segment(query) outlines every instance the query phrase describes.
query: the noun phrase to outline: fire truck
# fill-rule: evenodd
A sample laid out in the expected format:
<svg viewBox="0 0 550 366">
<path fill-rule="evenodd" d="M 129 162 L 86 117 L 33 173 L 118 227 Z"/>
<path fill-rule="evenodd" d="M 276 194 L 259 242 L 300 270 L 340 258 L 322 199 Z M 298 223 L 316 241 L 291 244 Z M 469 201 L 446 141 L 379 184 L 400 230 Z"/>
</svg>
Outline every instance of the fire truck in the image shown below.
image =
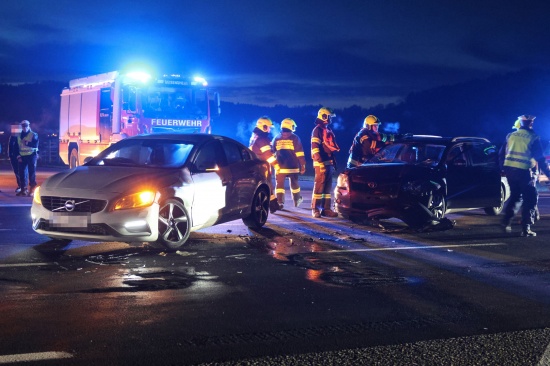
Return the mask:
<svg viewBox="0 0 550 366">
<path fill-rule="evenodd" d="M 107 73 L 71 80 L 68 87 L 61 92 L 59 136 L 59 154 L 64 163 L 73 168 L 86 162 L 111 144 L 127 137 L 143 134 L 166 132 L 211 133 L 212 118 L 220 115 L 220 101 L 218 93 L 210 92 L 206 79 L 199 77 L 183 77 L 179 75 L 166 75 L 156 78 L 144 73 L 135 72 L 123 73 L 114 71 Z"/>
</svg>

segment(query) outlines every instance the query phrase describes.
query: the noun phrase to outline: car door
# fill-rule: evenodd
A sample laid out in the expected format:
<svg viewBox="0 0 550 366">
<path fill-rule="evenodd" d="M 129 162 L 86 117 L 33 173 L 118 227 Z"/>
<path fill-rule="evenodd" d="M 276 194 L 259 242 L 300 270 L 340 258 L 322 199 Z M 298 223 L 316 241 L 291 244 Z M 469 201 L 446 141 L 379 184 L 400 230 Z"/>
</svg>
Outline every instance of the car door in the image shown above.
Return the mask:
<svg viewBox="0 0 550 366">
<path fill-rule="evenodd" d="M 195 154 L 191 164 L 191 174 L 193 182 L 193 201 L 191 211 L 194 227 L 201 226 L 210 226 L 220 221 L 224 221 L 236 204 L 231 196 L 231 190 L 227 188 L 231 186 L 231 173 L 227 166 L 226 158 L 223 148 L 218 140 L 212 140 L 201 146 Z"/>
<path fill-rule="evenodd" d="M 227 160 L 227 165 L 230 171 L 232 179 L 228 189 L 232 192 L 231 196 L 232 200 L 235 199 L 232 203 L 236 209 L 236 213 L 240 215 L 247 214 L 256 188 L 257 179 L 258 181 L 256 163 L 252 158 L 247 148 L 243 145 L 237 143 L 233 141 L 225 139 L 221 141 Z"/>
<path fill-rule="evenodd" d="M 498 152 L 495 146 L 489 143 L 479 142 L 472 142 L 467 144 L 466 153 L 469 161 L 470 169 L 469 175 L 475 184 L 470 207 L 493 207 L 500 205 L 501 189 L 501 178 L 500 169 L 498 161 Z"/>
<path fill-rule="evenodd" d="M 447 168 L 446 172 L 447 192 L 446 202 L 448 209 L 464 208 L 468 208 L 474 196 L 472 179 L 469 175 L 468 157 L 465 152 L 465 144 L 461 143 L 451 146 L 447 154 L 446 161 Z"/>
</svg>

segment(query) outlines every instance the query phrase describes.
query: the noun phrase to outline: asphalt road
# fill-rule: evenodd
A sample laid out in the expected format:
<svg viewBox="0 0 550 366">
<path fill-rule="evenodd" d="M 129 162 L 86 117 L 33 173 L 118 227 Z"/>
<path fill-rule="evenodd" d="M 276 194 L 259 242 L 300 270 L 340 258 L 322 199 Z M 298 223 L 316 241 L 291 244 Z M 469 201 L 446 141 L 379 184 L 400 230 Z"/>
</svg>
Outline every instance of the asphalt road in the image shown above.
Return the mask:
<svg viewBox="0 0 550 366">
<path fill-rule="evenodd" d="M 452 230 L 416 233 L 396 220 L 384 221 L 384 228 L 355 224 L 343 219 L 311 219 L 308 182 L 303 183 L 305 201 L 302 208 L 290 208 L 270 216 L 265 228 L 257 232 L 249 231 L 239 220 L 191 234 L 190 241 L 180 251 L 169 253 L 154 245 L 131 245 L 119 242 L 100 243 L 74 242 L 64 247 L 32 231 L 28 211 L 31 198 L 14 196 L 10 189 L 11 174 L 4 168 L 0 172 L 0 346 L 0 364 L 32 359 L 32 364 L 79 365 L 225 364 L 256 365 L 306 364 L 327 365 L 550 365 L 550 202 L 548 192 L 541 192 L 540 209 L 543 218 L 533 228 L 539 235 L 533 238 L 520 238 L 517 224 L 511 236 L 500 231 L 497 217 L 486 216 L 480 209 L 449 216 L 458 223 Z M 51 172 L 42 169 L 38 181 Z"/>
</svg>

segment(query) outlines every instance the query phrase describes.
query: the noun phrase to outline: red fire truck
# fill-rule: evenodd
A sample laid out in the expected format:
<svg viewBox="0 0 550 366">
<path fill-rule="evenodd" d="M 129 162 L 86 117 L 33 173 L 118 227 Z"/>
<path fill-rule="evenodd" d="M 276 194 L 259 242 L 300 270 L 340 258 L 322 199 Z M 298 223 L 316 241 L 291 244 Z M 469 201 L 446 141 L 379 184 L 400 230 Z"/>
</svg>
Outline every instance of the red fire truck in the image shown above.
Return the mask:
<svg viewBox="0 0 550 366">
<path fill-rule="evenodd" d="M 68 88 L 63 90 L 61 96 L 59 139 L 59 153 L 62 160 L 71 168 L 81 165 L 111 144 L 126 137 L 142 134 L 164 132 L 211 133 L 212 118 L 220 114 L 220 103 L 219 94 L 210 92 L 205 79 L 198 77 L 189 78 L 178 75 L 166 75 L 156 78 L 144 73 L 123 73 L 115 71 L 107 73 L 71 80 Z"/>
</svg>

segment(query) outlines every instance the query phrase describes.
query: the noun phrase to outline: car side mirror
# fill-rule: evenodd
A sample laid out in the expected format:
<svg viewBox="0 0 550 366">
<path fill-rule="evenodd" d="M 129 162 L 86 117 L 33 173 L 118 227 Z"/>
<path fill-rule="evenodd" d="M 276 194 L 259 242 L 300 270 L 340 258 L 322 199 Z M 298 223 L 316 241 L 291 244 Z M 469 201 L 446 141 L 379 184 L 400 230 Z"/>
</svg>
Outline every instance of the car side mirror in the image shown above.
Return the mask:
<svg viewBox="0 0 550 366">
<path fill-rule="evenodd" d="M 196 166 L 197 170 L 200 171 L 205 172 L 218 171 L 219 169 L 218 165 L 213 161 L 205 161 L 200 164 L 201 165 Z"/>
</svg>

